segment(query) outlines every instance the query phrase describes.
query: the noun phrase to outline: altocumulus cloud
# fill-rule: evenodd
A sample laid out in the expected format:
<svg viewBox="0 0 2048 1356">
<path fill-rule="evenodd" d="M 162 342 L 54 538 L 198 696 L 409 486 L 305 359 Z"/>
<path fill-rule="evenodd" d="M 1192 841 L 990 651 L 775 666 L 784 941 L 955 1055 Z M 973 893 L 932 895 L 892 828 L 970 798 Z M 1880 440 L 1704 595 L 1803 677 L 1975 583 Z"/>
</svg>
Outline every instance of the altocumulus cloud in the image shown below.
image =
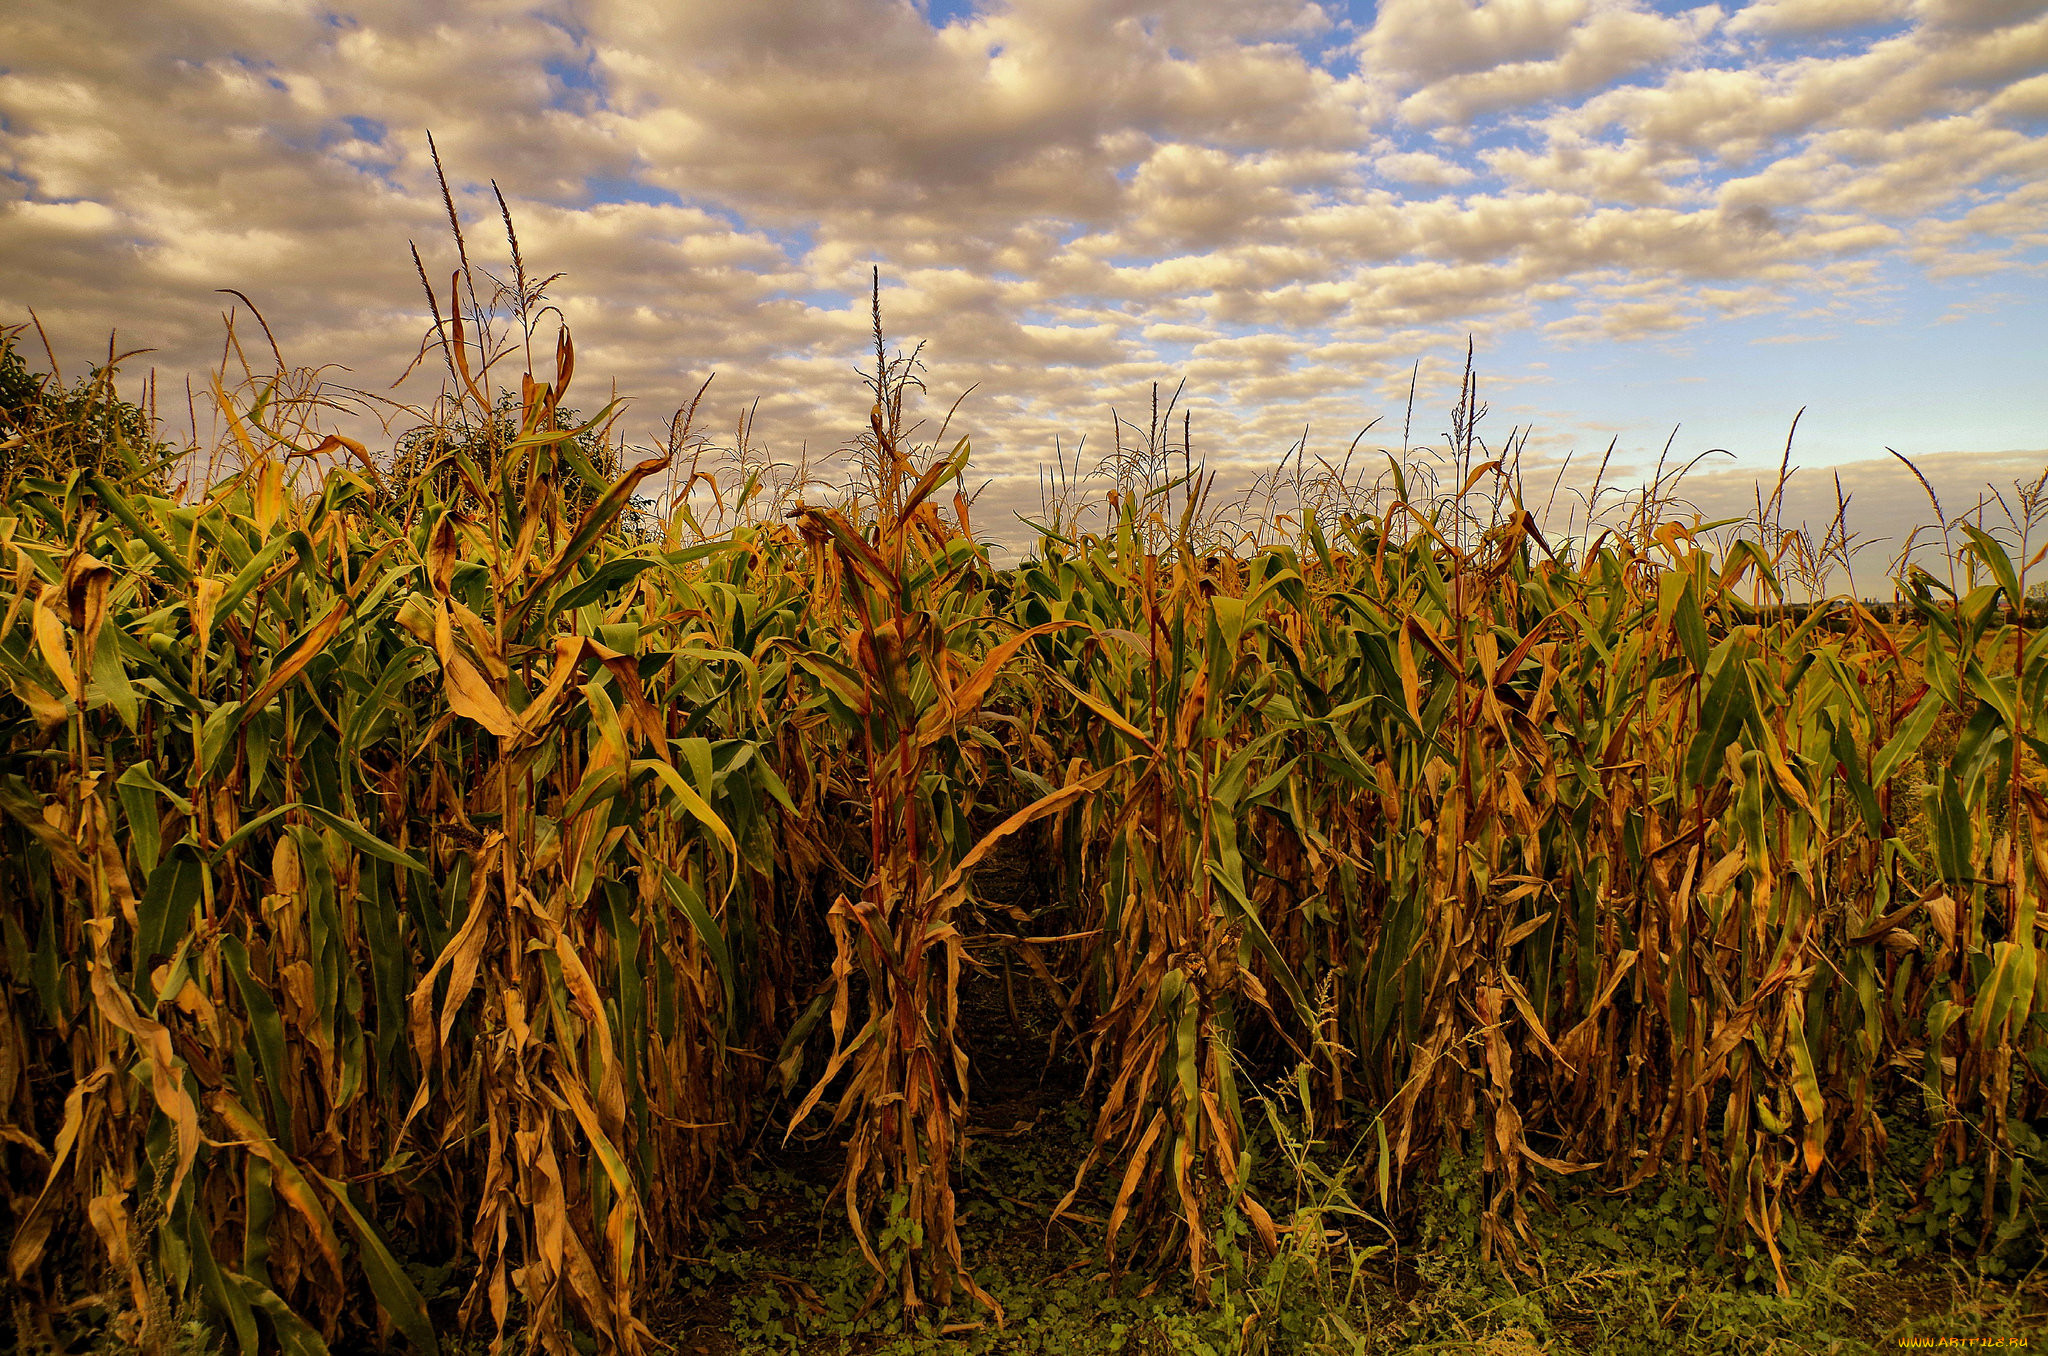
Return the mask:
<svg viewBox="0 0 2048 1356">
<path fill-rule="evenodd" d="M 829 452 L 860 419 L 867 267 L 880 263 L 892 333 L 926 340 L 935 395 L 979 385 L 954 426 L 973 435 L 995 511 L 1033 505 L 1048 451 L 1186 374 L 1199 449 L 1242 476 L 1313 428 L 1338 449 L 1375 414 L 1398 426 L 1417 359 L 1425 406 L 1438 409 L 1468 334 L 1501 363 L 1495 414 L 1537 423 L 1529 454 L 1539 464 L 1651 418 L 1651 408 L 1599 409 L 1603 370 L 1676 391 L 1694 370 L 1770 392 L 1758 419 L 1790 416 L 1771 381 L 1798 354 L 1844 353 L 1900 327 L 1985 371 L 2015 360 L 2012 321 L 2037 322 L 2048 229 L 2048 11 L 2039 0 L 1759 0 L 1743 8 L 1611 0 L 1385 0 L 1376 7 L 1280 0 L 985 0 L 933 8 L 906 0 L 751 3 L 162 0 L 143 21 L 121 0 L 12 0 L 0 26 L 0 322 L 37 316 L 81 360 L 116 326 L 168 376 L 212 365 L 220 346 L 221 286 L 256 299 L 292 361 L 344 364 L 358 384 L 380 389 L 406 368 L 425 321 L 407 240 L 443 282 L 454 262 L 424 134 L 435 133 L 478 255 L 492 254 L 495 178 L 579 340 L 580 365 L 640 399 L 628 427 L 650 431 L 715 368 L 726 415 L 758 396 L 757 435 L 785 454 Z M 2042 400 L 1934 396 L 1898 434 L 1960 478 L 2040 465 Z M 1894 489 L 1868 429 L 1844 415 L 1830 455 L 1884 497 Z"/>
</svg>

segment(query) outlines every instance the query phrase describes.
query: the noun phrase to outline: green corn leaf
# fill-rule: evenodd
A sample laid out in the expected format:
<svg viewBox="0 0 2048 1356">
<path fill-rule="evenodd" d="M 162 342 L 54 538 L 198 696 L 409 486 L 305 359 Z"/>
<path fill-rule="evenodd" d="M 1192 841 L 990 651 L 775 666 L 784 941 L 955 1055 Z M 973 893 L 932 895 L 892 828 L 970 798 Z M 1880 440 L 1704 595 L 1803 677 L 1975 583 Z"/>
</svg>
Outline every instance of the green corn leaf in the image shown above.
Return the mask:
<svg viewBox="0 0 2048 1356">
<path fill-rule="evenodd" d="M 296 1149 L 284 1026 L 275 1003 L 250 972 L 248 952 L 238 937 L 227 935 L 220 942 L 221 957 L 243 1001 L 265 1081 L 266 1094 L 280 1142 L 288 1152 Z"/>
<path fill-rule="evenodd" d="M 138 994 L 147 994 L 146 981 L 150 966 L 173 951 L 184 941 L 190 918 L 205 895 L 207 867 L 199 852 L 190 843 L 180 842 L 151 872 L 137 906 L 139 927 L 134 949 L 133 987 Z"/>
<path fill-rule="evenodd" d="M 221 704 L 205 717 L 201 730 L 199 780 L 206 781 L 217 779 L 227 772 L 236 749 L 236 737 L 242 726 L 242 703 L 238 700 L 231 700 Z"/>
<path fill-rule="evenodd" d="M 242 1356 L 256 1356 L 260 1349 L 259 1331 L 246 1292 L 220 1267 L 212 1251 L 206 1221 L 191 1204 L 194 1194 L 188 1185 L 173 1214 L 202 1297 L 225 1322 Z"/>
<path fill-rule="evenodd" d="M 1231 906 L 1231 914 L 1243 922 L 1246 936 L 1265 960 L 1292 1004 L 1297 1016 L 1308 1030 L 1315 1030 L 1315 1013 L 1291 965 L 1285 958 L 1260 920 L 1252 903 L 1245 895 L 1241 883 L 1233 881 L 1226 875 L 1220 863 L 1210 861 L 1205 864 L 1208 876 L 1222 887 L 1224 896 Z"/>
<path fill-rule="evenodd" d="M 313 1174 L 334 1199 L 357 1242 L 362 1264 L 376 1301 L 414 1350 L 424 1356 L 438 1356 L 439 1346 L 422 1297 L 404 1273 L 377 1230 L 358 1211 L 345 1184 L 318 1173 Z"/>
<path fill-rule="evenodd" d="M 428 870 L 425 864 L 385 842 L 356 823 L 310 803 L 296 805 L 317 823 L 330 829 L 353 847 L 369 856 L 406 870 L 423 874 Z"/>
<path fill-rule="evenodd" d="M 94 473 L 87 480 L 103 507 L 141 540 L 170 570 L 174 578 L 181 584 L 188 584 L 193 577 L 190 569 L 164 539 L 142 519 L 132 500 L 103 477 Z"/>
<path fill-rule="evenodd" d="M 1913 756 L 1932 731 L 1943 710 L 1943 704 L 1930 693 L 1896 726 L 1891 737 L 1872 761 L 1870 781 L 1874 787 L 1881 787 L 1889 783 L 1893 775 Z"/>
<path fill-rule="evenodd" d="M 644 759 L 633 762 L 632 769 L 635 774 L 651 771 L 658 777 L 681 809 L 708 829 L 726 849 L 737 858 L 739 854 L 737 844 L 730 829 L 698 792 L 688 784 L 674 768 L 658 759 Z"/>
<path fill-rule="evenodd" d="M 1750 717 L 1752 696 L 1747 677 L 1747 647 L 1732 638 L 1714 650 L 1712 677 L 1702 698 L 1698 727 L 1688 747 L 1683 772 L 1688 784 L 1702 786 L 1718 775 L 1727 746 L 1736 741 Z"/>
<path fill-rule="evenodd" d="M 225 1274 L 227 1282 L 239 1288 L 253 1310 L 269 1319 L 284 1356 L 329 1356 L 329 1347 L 318 1332 L 296 1313 L 269 1287 L 241 1273 L 229 1272 Z"/>
<path fill-rule="evenodd" d="M 2011 606 L 2023 606 L 2024 598 L 2017 572 L 2010 557 L 1996 539 L 1972 524 L 1964 523 L 1958 525 L 1969 540 L 1966 550 L 1973 551 L 1984 563 Z"/>
</svg>

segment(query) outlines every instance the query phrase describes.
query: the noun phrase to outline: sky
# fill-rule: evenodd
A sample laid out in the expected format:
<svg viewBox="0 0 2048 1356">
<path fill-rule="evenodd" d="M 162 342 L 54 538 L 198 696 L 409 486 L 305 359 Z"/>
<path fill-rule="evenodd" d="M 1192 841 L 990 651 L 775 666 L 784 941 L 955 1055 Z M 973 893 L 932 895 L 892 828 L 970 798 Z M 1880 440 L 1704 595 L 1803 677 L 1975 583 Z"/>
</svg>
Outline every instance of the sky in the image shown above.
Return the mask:
<svg viewBox="0 0 2048 1356">
<path fill-rule="evenodd" d="M 432 367 L 391 392 L 430 323 L 409 244 L 443 292 L 456 260 L 426 138 L 438 144 L 477 267 L 510 272 L 492 182 L 508 201 L 525 259 L 577 336 L 577 405 L 634 397 L 619 430 L 647 443 L 713 371 L 701 419 L 728 444 L 743 412 L 767 455 L 820 467 L 865 423 L 871 267 L 892 345 L 925 344 L 928 434 L 963 391 L 947 435 L 972 438 L 977 528 L 1016 544 L 1055 451 L 1090 466 L 1112 445 L 1111 409 L 1144 422 L 1153 383 L 1184 383 L 1197 457 L 1240 486 L 1305 442 L 1310 462 L 1414 442 L 1442 444 L 1470 339 L 1490 449 L 1521 438 L 1526 483 L 1577 485 L 1612 443 L 1611 481 L 1647 479 L 1667 444 L 1702 512 L 1738 511 L 1778 468 L 1795 414 L 1793 513 L 1833 514 L 1837 477 L 1865 538 L 1899 540 L 1927 501 L 1887 447 L 1914 459 L 1952 514 L 2048 467 L 2048 12 L 2044 0 L 1764 0 L 1725 6 L 1632 0 L 1173 0 L 818 0 L 770 2 L 157 0 L 144 23 L 126 0 L 11 0 L 0 15 L 0 325 L 39 318 L 70 369 L 105 351 L 111 329 L 172 392 L 219 361 L 230 287 L 258 305 L 289 362 L 414 403 L 434 395 Z"/>
</svg>

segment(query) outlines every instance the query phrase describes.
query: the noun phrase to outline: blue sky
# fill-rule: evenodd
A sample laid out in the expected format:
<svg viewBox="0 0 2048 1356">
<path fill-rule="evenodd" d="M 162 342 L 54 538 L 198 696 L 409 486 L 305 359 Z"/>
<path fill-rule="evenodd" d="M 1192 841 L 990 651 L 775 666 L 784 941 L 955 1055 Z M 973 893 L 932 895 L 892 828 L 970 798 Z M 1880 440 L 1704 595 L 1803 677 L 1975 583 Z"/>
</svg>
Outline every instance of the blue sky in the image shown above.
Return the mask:
<svg viewBox="0 0 2048 1356">
<path fill-rule="evenodd" d="M 714 431 L 759 400 L 756 443 L 830 481 L 830 453 L 859 427 L 868 268 L 882 267 L 885 316 L 899 341 L 924 340 L 935 407 L 976 384 L 953 427 L 972 434 L 994 524 L 1033 506 L 1052 441 L 1107 440 L 1111 405 L 1127 412 L 1186 375 L 1199 449 L 1236 484 L 1272 464 L 1308 424 L 1316 450 L 1399 430 L 1410 374 L 1420 364 L 1416 437 L 1441 433 L 1468 335 L 1476 343 L 1493 439 L 1524 428 L 1532 471 L 1595 459 L 1612 438 L 1623 474 L 1646 474 L 1676 425 L 1675 455 L 1730 449 L 1700 483 L 1702 501 L 1738 501 L 1804 406 L 1796 453 L 1813 483 L 1837 471 L 1888 533 L 1911 511 L 1886 446 L 1923 461 L 1951 500 L 2048 465 L 2048 6 L 2037 0 L 1767 0 L 1719 6 L 1625 0 L 1391 0 L 1375 7 L 1282 0 L 847 0 L 715 6 L 595 0 L 451 4 L 168 1 L 149 26 L 123 22 L 116 0 L 16 0 L 0 90 L 0 324 L 36 315 L 81 361 L 117 325 L 171 380 L 218 360 L 224 286 L 255 298 L 294 363 L 347 365 L 350 380 L 382 391 L 415 351 L 425 316 L 406 243 L 443 279 L 453 259 L 425 141 L 434 132 L 480 259 L 502 264 L 491 181 L 507 195 L 528 257 L 577 332 L 583 377 L 638 397 L 623 430 L 643 438 L 714 369 Z M 390 395 L 423 407 L 435 394 L 418 379 Z"/>
</svg>

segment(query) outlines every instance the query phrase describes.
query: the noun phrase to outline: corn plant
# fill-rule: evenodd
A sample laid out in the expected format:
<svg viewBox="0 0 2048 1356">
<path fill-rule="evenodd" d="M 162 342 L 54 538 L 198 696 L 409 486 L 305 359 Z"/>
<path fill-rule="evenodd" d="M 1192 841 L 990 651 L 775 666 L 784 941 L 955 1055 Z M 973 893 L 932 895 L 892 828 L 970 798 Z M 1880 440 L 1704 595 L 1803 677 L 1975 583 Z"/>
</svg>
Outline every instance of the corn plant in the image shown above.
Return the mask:
<svg viewBox="0 0 2048 1356">
<path fill-rule="evenodd" d="M 185 500 L 53 461 L 15 483 L 0 521 L 0 1150 L 8 1156 L 10 1307 L 46 1337 L 93 1292 L 125 1295 L 122 1338 L 164 1349 L 178 1311 L 197 1307 L 238 1352 L 478 1332 L 554 1352 L 648 1348 L 647 1309 L 716 1193 L 781 1134 L 836 1135 L 847 1227 L 906 1316 L 959 1300 L 993 1307 L 960 1243 L 955 1190 L 975 1071 L 960 976 L 1003 948 L 1048 987 L 1089 1053 L 1094 1137 L 1064 1211 L 1099 1169 L 1111 1185 L 1103 1254 L 1214 1294 L 1242 1239 L 1299 1252 L 1312 1163 L 1269 1147 L 1244 1091 L 1283 1071 L 1377 1189 L 1375 1219 L 1396 1230 L 1435 1165 L 1478 1162 L 1477 1248 L 1496 1266 L 1534 1269 L 1546 1185 L 1580 1175 L 1618 1192 L 1696 1164 L 1723 1202 L 1715 1245 L 1783 1288 L 1783 1214 L 1799 1194 L 1877 1175 L 1900 1116 L 1932 1128 L 1927 1188 L 1969 1164 L 1979 1247 L 2023 1238 L 2041 1205 L 2036 1124 L 2048 1107 L 2048 978 L 2038 900 L 2048 873 L 2048 641 L 2021 610 L 2035 556 L 1976 521 L 1953 524 L 1949 579 L 1909 568 L 1891 621 L 1852 598 L 1787 599 L 1849 540 L 1839 521 L 1818 547 L 1774 520 L 1703 524 L 1647 493 L 1589 537 L 1550 542 L 1509 457 L 1484 458 L 1470 379 L 1444 455 L 1393 460 L 1370 488 L 1334 467 L 1250 531 L 1158 413 L 1101 515 L 1064 500 L 1024 563 L 999 568 L 971 531 L 966 445 L 912 447 L 903 409 L 913 366 L 878 354 L 859 486 L 821 503 L 769 482 L 744 430 L 734 469 L 702 469 L 685 410 L 661 451 L 629 458 L 607 408 L 570 419 L 575 346 L 550 334 L 508 226 L 514 276 L 499 289 L 466 262 L 429 293 L 448 393 L 391 457 L 321 428 L 318 387 L 287 372 L 215 386 L 226 474 Z M 1037 824 L 1053 906 L 992 926 L 974 880 L 1003 840 Z M 678 479 L 661 519 L 635 495 Z"/>
</svg>

